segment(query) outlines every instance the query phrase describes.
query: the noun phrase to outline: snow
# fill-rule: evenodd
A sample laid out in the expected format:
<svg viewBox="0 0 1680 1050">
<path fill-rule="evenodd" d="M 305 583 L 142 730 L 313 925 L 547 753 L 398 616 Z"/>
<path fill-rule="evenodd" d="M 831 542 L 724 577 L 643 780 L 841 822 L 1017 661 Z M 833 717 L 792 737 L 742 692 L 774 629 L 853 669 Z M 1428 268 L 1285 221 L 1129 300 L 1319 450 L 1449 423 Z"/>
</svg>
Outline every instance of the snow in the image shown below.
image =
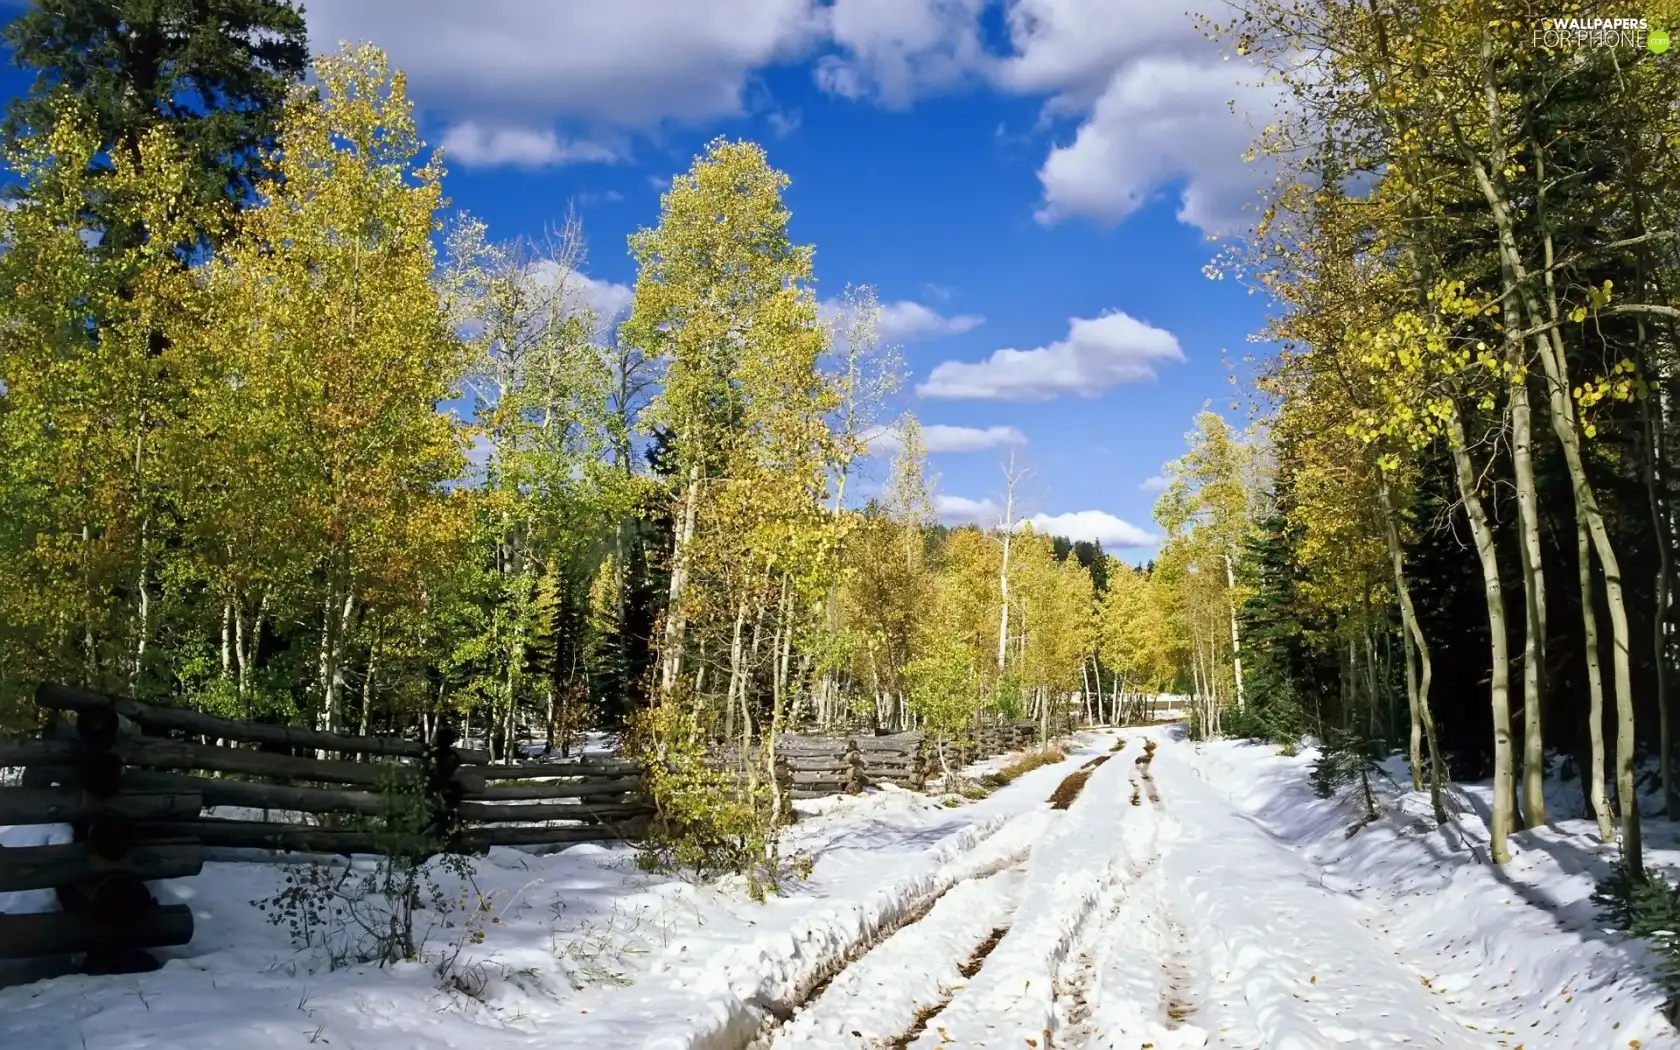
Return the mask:
<svg viewBox="0 0 1680 1050">
<path fill-rule="evenodd" d="M 1009 866 L 1030 848 L 1045 797 L 1088 753 L 1080 753 L 973 804 L 894 789 L 798 804 L 804 818 L 791 829 L 784 848 L 816 857 L 811 878 L 764 904 L 753 903 L 738 881 L 708 887 L 637 871 L 629 847 L 580 845 L 546 857 L 497 848 L 475 866 L 471 887 L 489 901 L 496 919 L 476 946 L 461 928 L 436 930 L 422 962 L 329 970 L 264 919 L 250 903 L 276 895 L 288 866 L 213 853 L 200 876 L 154 884 L 160 900 L 191 904 L 197 925 L 191 945 L 155 952 L 167 964 L 156 973 L 117 978 L 69 976 L 22 984 L 41 970 L 38 963 L 0 971 L 0 1045 L 52 1050 L 226 1047 L 230 1045 L 453 1048 L 740 1045 L 776 1009 L 785 1010 L 815 984 L 954 884 Z M 68 828 L 0 828 L 6 845 L 65 840 Z M 453 986 L 437 974 L 439 957 L 457 953 Z M 36 910 L 53 907 L 49 893 L 31 897 Z M 468 888 L 445 876 L 438 880 L 450 894 Z"/>
<path fill-rule="evenodd" d="M 1589 822 L 1573 817 L 1513 837 L 1514 860 L 1498 871 L 1485 864 L 1484 786 L 1454 791 L 1455 825 L 1434 829 L 1426 797 L 1379 778 L 1382 818 L 1349 835 L 1358 807 L 1312 795 L 1310 750 L 1292 757 L 1253 743 L 1184 741 L 1179 726 L 1085 733 L 1062 761 L 1033 771 L 977 802 L 892 788 L 800 802 L 783 849 L 815 859 L 810 878 L 759 904 L 736 879 L 705 886 L 637 871 L 628 847 L 577 846 L 548 856 L 498 848 L 475 864 L 468 884 L 440 875 L 442 889 L 489 903 L 477 925 L 433 928 L 420 962 L 331 968 L 250 906 L 281 889 L 288 865 L 214 853 L 201 876 L 157 884 L 159 898 L 189 903 L 198 923 L 192 945 L 161 951 L 162 970 L 128 977 L 54 976 L 38 962 L 0 972 L 0 1046 L 46 1050 L 332 1046 L 362 1050 L 638 1047 L 653 1050 L 808 1050 L 895 1045 L 1056 1050 L 1311 1050 L 1376 1047 L 1680 1050 L 1644 945 L 1596 929 L 1587 895 L 1609 861 Z M 1668 824 L 1651 824 L 1649 864 L 1680 870 L 1680 844 Z M 1064 777 L 1104 754 L 1070 809 L 1055 812 L 1046 801 Z M 0 846 L 65 840 L 67 828 L 0 828 Z M 0 910 L 51 909 L 50 892 L 0 896 Z M 1148 770 L 1136 764 L 1144 738 L 1158 741 Z"/>
<path fill-rule="evenodd" d="M 1640 943 L 1598 930 L 1588 896 L 1608 867 L 1588 821 L 1572 820 L 1512 836 L 1513 860 L 1497 870 L 1486 863 L 1486 787 L 1472 784 L 1455 804 L 1457 828 L 1434 829 L 1426 795 L 1378 781 L 1384 817 L 1348 838 L 1356 808 L 1316 798 L 1307 785 L 1313 752 L 1292 757 L 1249 743 L 1221 742 L 1165 749 L 1155 771 L 1182 830 L 1218 843 L 1218 850 L 1168 852 L 1168 865 L 1181 879 L 1178 896 L 1207 939 L 1207 953 L 1231 974 L 1209 983 L 1202 1016 L 1240 1027 L 1259 1026 L 1262 1047 L 1345 1046 L 1351 1032 L 1360 1033 L 1354 1045 L 1524 1046 L 1527 1050 L 1635 1047 L 1652 1050 L 1680 1049 L 1680 1038 L 1661 1014 L 1663 995 L 1653 980 L 1654 958 Z M 1652 849 L 1647 861 L 1655 866 L 1680 867 L 1680 851 Z M 1229 891 L 1231 869 L 1218 859 L 1241 856 L 1241 892 Z M 1654 827 L 1653 842 L 1673 838 Z"/>
<path fill-rule="evenodd" d="M 960 966 L 995 929 L 1006 924 L 1018 901 L 1025 879 L 1025 869 L 1017 863 L 998 873 L 958 883 L 936 901 L 926 917 L 899 930 L 839 976 L 812 1008 L 799 1014 L 774 1040 L 778 1049 L 869 1046 L 895 1037 L 913 1026 L 919 1010 L 936 1005 L 961 981 Z M 1024 854 L 1024 847 L 1008 859 Z"/>
<path fill-rule="evenodd" d="M 1028 861 L 1025 878 L 1032 890 L 1024 898 L 1013 923 L 974 978 L 911 1046 L 929 1047 L 951 1042 L 959 1046 L 1022 1046 L 1027 1039 L 1043 1039 L 1053 1024 L 1054 980 L 1078 932 L 1105 893 L 1120 876 L 1121 859 L 1115 848 L 1128 807 L 1114 804 L 1122 795 L 1131 756 L 1130 749 L 1095 769 L 1074 803 L 1042 837 Z"/>
</svg>

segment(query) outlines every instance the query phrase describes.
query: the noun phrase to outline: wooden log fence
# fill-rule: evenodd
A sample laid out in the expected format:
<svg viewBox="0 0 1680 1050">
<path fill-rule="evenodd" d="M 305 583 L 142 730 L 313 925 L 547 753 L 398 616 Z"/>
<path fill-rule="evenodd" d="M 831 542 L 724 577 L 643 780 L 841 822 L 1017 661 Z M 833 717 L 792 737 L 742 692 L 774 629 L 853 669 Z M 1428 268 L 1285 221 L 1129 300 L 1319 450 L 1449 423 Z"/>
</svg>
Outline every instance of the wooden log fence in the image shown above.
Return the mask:
<svg viewBox="0 0 1680 1050">
<path fill-rule="evenodd" d="M 917 732 L 832 736 L 785 733 L 776 743 L 777 778 L 793 799 L 806 799 L 835 794 L 858 793 L 866 788 L 886 784 L 921 791 L 940 773 L 938 749 L 943 744 L 946 764 L 953 770 L 976 760 L 1030 747 L 1038 740 L 1039 728 L 1033 723 L 981 726 L 958 738 L 941 741 Z M 719 768 L 735 768 L 741 764 L 740 745 L 728 745 L 712 749 L 710 758 Z"/>
<path fill-rule="evenodd" d="M 208 849 L 427 855 L 442 849 L 477 853 L 497 846 L 562 846 L 581 842 L 634 841 L 644 834 L 653 813 L 637 762 L 611 755 L 493 766 L 488 752 L 460 747 L 447 723 L 429 740 L 359 736 L 239 721 L 46 683 L 37 690 L 37 705 L 74 721 L 35 739 L 0 740 L 0 768 L 23 767 L 23 787 L 0 787 L 0 825 L 71 825 L 72 842 L 0 849 L 0 891 L 53 890 L 61 911 L 24 915 L 0 914 L 0 959 L 83 953 L 88 973 L 140 972 L 159 965 L 148 950 L 189 943 L 194 926 L 186 905 L 159 903 L 146 883 L 198 874 Z M 889 784 L 920 791 L 939 773 L 938 742 L 912 731 L 888 735 L 821 736 L 786 734 L 777 740 L 777 783 L 791 798 L 811 798 Z M 983 727 L 944 745 L 949 766 L 1031 745 L 1037 736 L 1034 725 Z M 738 746 L 715 748 L 710 760 L 725 768 L 742 766 Z"/>
<path fill-rule="evenodd" d="M 649 812 L 636 763 L 612 757 L 506 766 L 490 765 L 488 752 L 458 746 L 452 728 L 442 724 L 432 740 L 359 736 L 239 721 L 46 683 L 36 691 L 38 707 L 73 720 L 74 729 L 60 723 L 38 739 L 0 740 L 0 768 L 23 768 L 23 787 L 0 787 L 0 825 L 71 825 L 71 843 L 0 848 L 0 891 L 52 890 L 61 911 L 0 916 L 0 959 L 85 953 L 84 968 L 93 973 L 139 972 L 158 965 L 148 950 L 185 944 L 193 937 L 190 908 L 157 902 L 146 883 L 198 874 L 207 849 L 428 855 L 439 850 L 478 851 L 501 845 L 545 845 L 630 839 L 642 834 Z"/>
</svg>

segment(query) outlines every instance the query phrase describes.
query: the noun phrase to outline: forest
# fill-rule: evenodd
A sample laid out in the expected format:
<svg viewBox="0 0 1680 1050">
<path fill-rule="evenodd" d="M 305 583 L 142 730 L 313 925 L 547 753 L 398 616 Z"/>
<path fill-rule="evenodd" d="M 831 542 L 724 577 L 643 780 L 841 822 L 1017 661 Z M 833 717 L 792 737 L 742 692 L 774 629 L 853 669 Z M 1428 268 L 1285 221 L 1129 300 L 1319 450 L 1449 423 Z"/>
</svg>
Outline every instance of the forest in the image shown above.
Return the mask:
<svg viewBox="0 0 1680 1050">
<path fill-rule="evenodd" d="M 812 246 L 798 241 L 782 175 L 757 143 L 716 139 L 664 193 L 657 218 L 628 241 L 638 271 L 627 316 L 596 316 L 584 291 L 585 229 L 563 208 L 548 240 L 505 242 L 446 202 L 446 157 L 425 146 L 400 72 L 371 44 L 309 59 L 301 14 L 282 0 L 252 0 L 237 17 L 143 22 L 147 48 L 123 46 L 115 22 L 43 4 L 10 24 L 5 39 L 38 77 L 6 122 L 7 204 L 0 225 L 0 718 L 13 730 L 32 724 L 34 686 L 54 681 L 237 717 L 351 732 L 423 733 L 448 717 L 504 758 L 525 738 L 565 751 L 583 729 L 624 729 L 662 756 L 731 740 L 754 746 L 791 727 L 918 728 L 950 736 L 981 720 L 1120 721 L 1141 694 L 1188 694 L 1194 732 L 1298 742 L 1305 733 L 1356 770 L 1399 750 L 1437 805 L 1451 780 L 1493 778 L 1492 859 L 1506 860 L 1508 835 L 1547 822 L 1547 763 L 1560 755 L 1607 840 L 1640 872 L 1640 792 L 1676 816 L 1673 725 L 1675 477 L 1676 231 L 1661 225 L 1680 196 L 1680 75 L 1655 50 L 1541 46 L 1526 3 L 1245 0 L 1203 31 L 1286 89 L 1247 159 L 1272 176 L 1253 233 L 1223 243 L 1208 275 L 1240 282 L 1273 306 L 1241 379 L 1249 419 L 1200 414 L 1155 509 L 1163 545 L 1142 567 L 1021 523 L 1021 466 L 1004 465 L 1002 521 L 943 526 L 918 422 L 895 408 L 906 375 L 869 286 L 847 287 L 840 312 L 821 308 Z"/>
<path fill-rule="evenodd" d="M 1508 860 L 1510 834 L 1547 823 L 1547 763 L 1558 757 L 1630 873 L 1642 873 L 1640 795 L 1674 817 L 1673 729 L 1675 476 L 1676 230 L 1662 225 L 1675 210 L 1678 77 L 1665 46 L 1571 46 L 1539 37 L 1526 4 L 1256 2 L 1203 27 L 1232 54 L 1249 57 L 1285 88 L 1284 112 L 1257 136 L 1251 158 L 1278 172 L 1255 235 L 1228 247 L 1214 270 L 1268 296 L 1276 308 L 1263 338 L 1279 349 L 1254 364 L 1254 396 L 1269 475 L 1248 504 L 1239 576 L 1242 673 L 1251 699 L 1241 731 L 1290 739 L 1305 727 L 1355 759 L 1407 749 L 1415 788 L 1440 794 L 1451 779 L 1492 779 L 1491 859 Z M 1661 4 L 1611 12 L 1564 5 L 1546 16 L 1648 15 L 1653 26 L 1672 25 L 1674 10 Z"/>
<path fill-rule="evenodd" d="M 904 378 L 900 354 L 877 336 L 879 308 L 870 287 L 847 288 L 838 314 L 819 309 L 812 247 L 796 240 L 780 174 L 756 143 L 716 139 L 664 193 L 657 221 L 629 239 L 638 272 L 627 317 L 595 316 L 583 291 L 584 229 L 563 210 L 548 240 L 505 243 L 445 200 L 446 159 L 422 142 L 402 75 L 374 45 L 353 45 L 311 61 L 297 10 L 280 0 L 241 5 L 243 22 L 208 15 L 188 34 L 166 18 L 120 28 L 102 4 L 40 5 L 10 24 L 6 40 L 38 77 L 7 123 L 8 207 L 0 216 L 0 712 L 13 730 L 34 724 L 33 689 L 46 680 L 237 718 L 362 734 L 428 732 L 445 718 L 505 759 L 526 739 L 565 751 L 584 729 L 626 730 L 648 741 L 758 743 L 792 726 L 915 727 L 950 736 L 982 720 L 1094 721 L 1189 677 L 1215 683 L 1229 618 L 1224 587 L 1198 592 L 1181 555 L 1144 568 L 1020 524 L 1016 490 L 1026 470 L 1006 465 L 1007 512 L 996 527 L 942 527 L 917 421 L 890 408 Z M 1199 493 L 1185 488 L 1172 502 L 1178 520 L 1200 514 Z M 1187 473 L 1227 470 L 1234 443 Z"/>
</svg>

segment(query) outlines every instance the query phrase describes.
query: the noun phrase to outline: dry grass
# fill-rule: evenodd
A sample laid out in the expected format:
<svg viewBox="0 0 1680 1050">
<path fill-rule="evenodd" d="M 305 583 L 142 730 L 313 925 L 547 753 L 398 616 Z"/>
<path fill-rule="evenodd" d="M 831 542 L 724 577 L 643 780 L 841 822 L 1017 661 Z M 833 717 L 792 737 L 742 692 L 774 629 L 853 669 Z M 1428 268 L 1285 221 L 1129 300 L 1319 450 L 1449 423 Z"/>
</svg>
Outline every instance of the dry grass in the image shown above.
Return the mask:
<svg viewBox="0 0 1680 1050">
<path fill-rule="evenodd" d="M 1050 801 L 1052 810 L 1066 810 L 1078 796 L 1091 774 L 1091 769 L 1083 769 L 1073 773 L 1066 777 L 1051 796 Z"/>
<path fill-rule="evenodd" d="M 1063 761 L 1067 756 L 1065 746 L 1059 743 L 1052 743 L 1024 752 L 999 771 L 982 776 L 982 783 L 993 788 L 1005 786 L 1029 772 L 1042 767 Z"/>
</svg>

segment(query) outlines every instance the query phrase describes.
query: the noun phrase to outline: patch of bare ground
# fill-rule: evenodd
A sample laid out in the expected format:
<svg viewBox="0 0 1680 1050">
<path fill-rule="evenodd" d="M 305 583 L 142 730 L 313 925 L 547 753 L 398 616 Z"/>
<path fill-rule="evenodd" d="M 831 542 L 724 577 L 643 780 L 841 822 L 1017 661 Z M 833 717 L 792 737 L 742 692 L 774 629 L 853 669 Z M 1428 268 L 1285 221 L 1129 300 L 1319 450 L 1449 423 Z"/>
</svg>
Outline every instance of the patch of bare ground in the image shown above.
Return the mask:
<svg viewBox="0 0 1680 1050">
<path fill-rule="evenodd" d="M 940 1014 L 951 1002 L 948 995 L 943 1001 L 922 1008 L 917 1014 L 912 1026 L 885 1046 L 891 1050 L 906 1050 L 927 1028 L 932 1020 Z M 986 940 L 976 947 L 966 962 L 959 966 L 959 972 L 965 980 L 971 979 L 981 970 L 985 961 L 1008 931 L 1008 927 L 1001 927 L 993 930 Z"/>
<path fill-rule="evenodd" d="M 1049 800 L 1053 810 L 1067 810 L 1078 796 L 1092 772 L 1089 768 L 1076 771 L 1068 775 L 1051 795 Z"/>
<path fill-rule="evenodd" d="M 1090 760 L 1081 767 L 1082 769 L 1091 770 L 1100 766 L 1110 759 L 1111 755 L 1101 755 Z"/>
<path fill-rule="evenodd" d="M 1131 787 L 1130 804 L 1134 806 L 1141 806 L 1141 789 L 1139 780 L 1134 776 L 1130 779 Z"/>
<path fill-rule="evenodd" d="M 1156 785 L 1150 772 L 1150 767 L 1156 748 L 1156 741 L 1150 740 L 1145 742 L 1144 753 L 1136 759 L 1135 763 L 1142 778 L 1143 785 L 1151 802 L 1158 803 L 1159 797 Z M 1134 805 L 1138 804 L 1136 781 L 1134 781 L 1134 792 L 1132 801 Z"/>
<path fill-rule="evenodd" d="M 1128 740 L 1123 736 L 1117 737 L 1111 750 L 1114 753 L 1122 752 L 1128 744 Z"/>
</svg>

